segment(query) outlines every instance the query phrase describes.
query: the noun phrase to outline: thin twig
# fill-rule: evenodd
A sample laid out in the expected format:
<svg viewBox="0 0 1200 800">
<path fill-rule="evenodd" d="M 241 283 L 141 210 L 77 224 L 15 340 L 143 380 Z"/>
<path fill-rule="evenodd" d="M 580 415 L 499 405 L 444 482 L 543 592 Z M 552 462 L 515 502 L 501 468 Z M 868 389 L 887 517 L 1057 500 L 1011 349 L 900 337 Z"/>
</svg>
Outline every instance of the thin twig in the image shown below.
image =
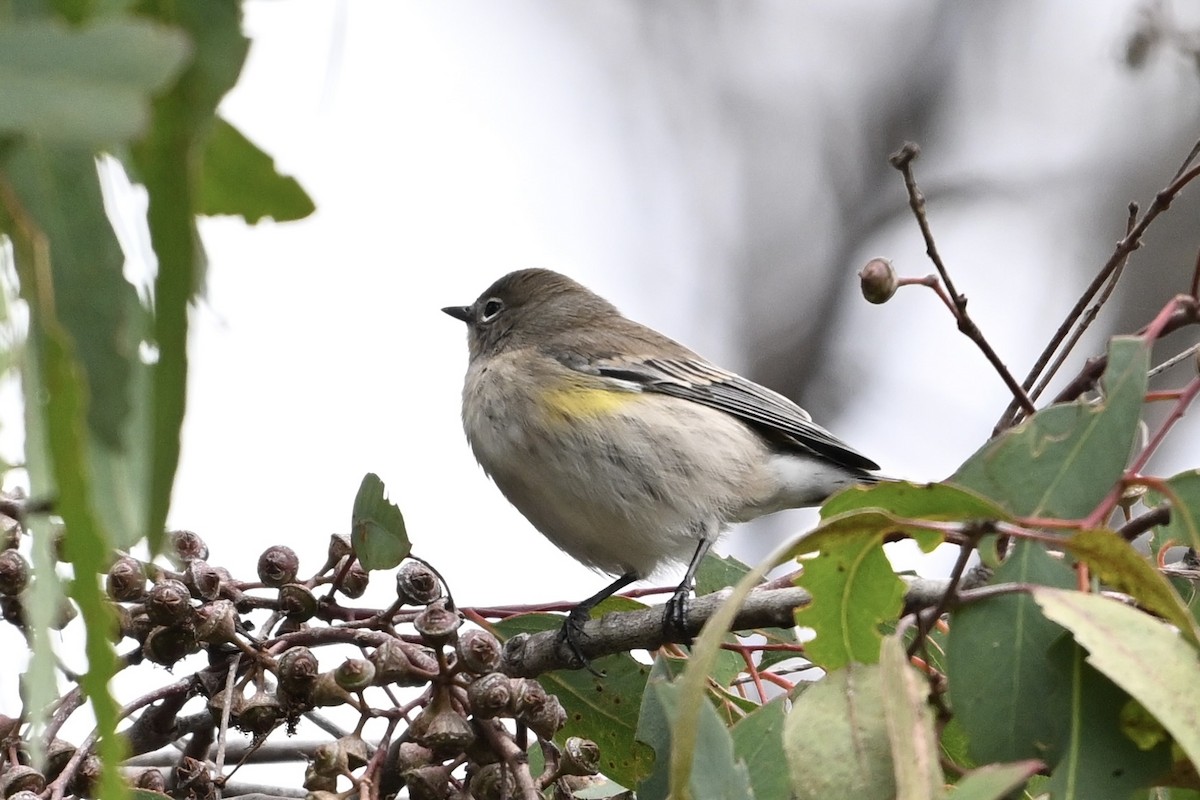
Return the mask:
<svg viewBox="0 0 1200 800">
<path fill-rule="evenodd" d="M 1171 516 L 1171 508 L 1165 505 L 1154 509 L 1131 520 L 1117 530 L 1118 534 L 1128 541 L 1132 541 L 1144 533 L 1155 527 L 1169 523 Z"/>
<path fill-rule="evenodd" d="M 1015 402 L 1029 413 L 1034 413 L 1034 407 L 1023 387 L 1019 384 L 987 340 L 978 326 L 968 314 L 966 297 L 957 291 L 942 260 L 933 237 L 925 209 L 925 199 L 916 182 L 911 163 L 919 154 L 919 147 L 912 143 L 906 143 L 888 159 L 892 165 L 902 173 L 909 198 L 909 204 L 915 216 L 926 246 L 926 252 L 933 263 L 952 301 L 959 331 L 975 343 L 1000 376 L 1013 395 Z"/>
<path fill-rule="evenodd" d="M 1112 274 L 1128 257 L 1132 252 L 1140 247 L 1142 236 L 1155 219 L 1170 206 L 1176 195 L 1192 180 L 1200 174 L 1200 168 L 1188 168 L 1200 152 L 1199 140 L 1167 187 L 1157 193 L 1146 212 L 1117 244 L 1111 255 L 1069 312 L 1034 364 L 1022 385 L 1027 388 L 1035 383 L 1087 305 Z M 1005 410 L 995 428 L 996 434 L 1010 427 L 1018 420 L 1018 405 L 1014 400 Z"/>
</svg>

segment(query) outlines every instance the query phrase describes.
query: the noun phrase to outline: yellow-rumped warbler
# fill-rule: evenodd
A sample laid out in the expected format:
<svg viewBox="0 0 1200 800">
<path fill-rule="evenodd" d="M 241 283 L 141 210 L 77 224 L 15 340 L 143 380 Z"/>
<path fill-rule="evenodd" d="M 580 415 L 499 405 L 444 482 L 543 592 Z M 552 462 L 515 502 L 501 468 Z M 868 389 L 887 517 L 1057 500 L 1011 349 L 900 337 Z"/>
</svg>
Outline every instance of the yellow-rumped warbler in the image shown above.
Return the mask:
<svg viewBox="0 0 1200 800">
<path fill-rule="evenodd" d="M 463 424 L 476 458 L 511 503 L 549 540 L 585 565 L 620 577 L 571 611 L 562 633 L 567 643 L 584 664 L 577 637 L 593 606 L 669 561 L 688 562 L 687 574 L 668 604 L 664 623 L 684 632 L 685 605 L 698 564 L 726 526 L 789 508 L 817 505 L 842 486 L 877 480 L 869 472 L 880 467 L 811 421 L 809 414 L 782 395 L 716 366 L 666 336 L 624 317 L 608 302 L 567 277 L 545 269 L 527 269 L 502 276 L 471 305 L 442 309 L 467 324 L 470 359 L 463 394 Z"/>
</svg>

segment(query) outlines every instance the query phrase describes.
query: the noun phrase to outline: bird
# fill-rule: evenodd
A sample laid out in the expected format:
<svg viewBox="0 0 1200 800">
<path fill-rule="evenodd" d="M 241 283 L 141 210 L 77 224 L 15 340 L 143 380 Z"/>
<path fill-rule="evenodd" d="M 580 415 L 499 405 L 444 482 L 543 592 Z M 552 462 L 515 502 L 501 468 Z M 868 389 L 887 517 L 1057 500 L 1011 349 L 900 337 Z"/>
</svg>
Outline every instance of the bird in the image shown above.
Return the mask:
<svg viewBox="0 0 1200 800">
<path fill-rule="evenodd" d="M 687 564 L 683 579 L 666 605 L 663 627 L 686 636 L 686 608 L 698 565 L 728 526 L 786 509 L 817 505 L 845 486 L 876 482 L 880 466 L 813 422 L 807 412 L 784 396 L 709 361 L 660 332 L 623 316 L 614 305 L 565 275 L 537 268 L 514 271 L 498 279 L 470 305 L 445 307 L 442 311 L 466 324 L 469 357 L 462 395 L 462 425 L 476 460 L 506 498 L 546 538 L 577 561 L 616 579 L 569 611 L 559 635 L 578 664 L 591 668 L 581 649 L 584 625 L 594 607 L 630 584 L 675 563 Z"/>
</svg>

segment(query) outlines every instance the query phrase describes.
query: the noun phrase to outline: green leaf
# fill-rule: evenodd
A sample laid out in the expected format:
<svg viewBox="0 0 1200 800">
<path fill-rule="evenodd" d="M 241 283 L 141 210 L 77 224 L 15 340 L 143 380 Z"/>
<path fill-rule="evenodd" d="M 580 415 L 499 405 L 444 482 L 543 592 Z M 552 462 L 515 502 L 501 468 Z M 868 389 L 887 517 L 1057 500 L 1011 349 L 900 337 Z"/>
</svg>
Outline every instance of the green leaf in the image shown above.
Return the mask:
<svg viewBox="0 0 1200 800">
<path fill-rule="evenodd" d="M 1070 519 L 1082 518 L 1093 510 L 1122 476 L 1137 432 L 1147 380 L 1149 349 L 1140 337 L 1114 337 L 1110 343 L 1107 369 L 1103 375 L 1104 397 L 1101 402 L 1076 401 L 1043 409 L 1016 427 L 991 440 L 961 466 L 950 482 L 988 497 L 1018 515 Z"/>
<path fill-rule="evenodd" d="M 1078 559 L 1087 563 L 1104 583 L 1135 598 L 1143 607 L 1171 622 L 1196 645 L 1200 645 L 1200 629 L 1187 606 L 1167 579 L 1147 561 L 1145 557 L 1119 535 L 1109 529 L 1078 530 L 1064 543 L 1064 547 Z"/>
<path fill-rule="evenodd" d="M 1062 635 L 1061 628 L 1044 618 L 1034 600 L 1024 593 L 999 596 L 959 608 L 952 614 L 945 661 L 950 680 L 949 697 L 956 719 L 969 738 L 969 752 L 977 764 L 1037 758 L 1051 765 L 1056 764 L 1066 732 L 1064 728 L 1069 713 L 1069 686 L 1049 661 L 1048 650 Z M 1022 583 L 1067 587 L 1074 585 L 1074 574 L 1035 542 L 1015 541 L 1009 555 L 994 574 L 993 584 Z"/>
<path fill-rule="evenodd" d="M 1035 760 L 1001 764 L 992 764 L 973 770 L 962 777 L 956 784 L 950 795 L 951 800 L 1004 800 L 1023 785 L 1043 767 L 1042 762 Z"/>
<path fill-rule="evenodd" d="M 108 448 L 122 449 L 121 429 L 130 409 L 129 386 L 131 363 L 136 354 L 123 335 L 129 324 L 128 310 L 137 302 L 135 289 L 123 276 L 124 256 L 104 210 L 95 157 L 88 151 L 48 147 L 36 141 L 11 147 L 2 166 L 25 211 L 33 220 L 46 238 L 50 253 L 51 285 L 44 287 L 52 293 L 54 311 L 70 338 L 73 350 L 86 379 L 86 409 L 89 431 Z"/>
<path fill-rule="evenodd" d="M 1162 724 L 1193 763 L 1200 763 L 1200 698 L 1194 689 L 1200 684 L 1200 661 L 1197 651 L 1168 626 L 1142 612 L 1104 596 L 1039 587 L 1032 595 L 1047 617 L 1071 632 L 1077 642 L 1088 651 L 1087 662 L 1135 699 Z"/>
<path fill-rule="evenodd" d="M 699 596 L 711 593 L 737 584 L 750 570 L 748 566 L 732 556 L 724 557 L 711 553 L 702 560 L 695 578 L 695 594 Z"/>
<path fill-rule="evenodd" d="M 194 57 L 176 83 L 154 100 L 152 124 L 145 138 L 131 149 L 137 174 L 149 193 L 147 221 L 158 265 L 154 286 L 154 341 L 159 355 L 153 369 L 152 480 L 146 526 L 152 552 L 157 552 L 162 542 L 171 492 L 178 464 L 187 379 L 188 304 L 202 281 L 202 254 L 193 214 L 198 205 L 200 147 L 213 123 L 218 101 L 236 83 L 249 45 L 241 30 L 240 4 L 234 0 L 146 0 L 139 6 L 142 14 L 185 30 L 194 43 Z"/>
<path fill-rule="evenodd" d="M 1150 752 L 1145 752 L 1123 733 L 1120 716 L 1130 697 L 1084 662 L 1084 651 L 1072 640 L 1064 639 L 1050 649 L 1056 669 L 1071 676 L 1070 733 L 1061 758 L 1054 770 L 1047 786 L 1056 800 L 1089 800 L 1100 797 L 1129 798 L 1133 792 L 1167 771 L 1171 763 L 1169 743 L 1162 742 Z"/>
<path fill-rule="evenodd" d="M 806 658 L 828 670 L 838 669 L 852 662 L 871 664 L 878 660 L 882 635 L 879 628 L 882 623 L 897 618 L 903 606 L 905 585 L 894 573 L 882 547 L 882 535 L 874 532 L 859 536 L 843 536 L 836 540 L 827 537 L 819 555 L 802 561 L 804 571 L 796 583 L 810 592 L 813 601 L 796 611 L 797 625 L 812 628 L 817 635 L 805 648 Z"/>
<path fill-rule="evenodd" d="M 248 224 L 254 224 L 265 218 L 273 218 L 280 222 L 297 220 L 308 216 L 316 209 L 313 201 L 294 178 L 281 175 L 276 171 L 274 159 L 255 145 L 230 123 L 218 117 L 207 140 L 204 153 L 198 212 L 205 215 L 234 215 L 242 217 Z"/>
<path fill-rule="evenodd" d="M 913 668 L 905 652 L 904 645 L 895 635 L 883 639 L 880 656 L 882 703 L 894 769 L 898 800 L 935 800 L 943 797 L 945 780 L 939 761 L 939 742 L 928 701 L 930 688 L 928 681 Z"/>
<path fill-rule="evenodd" d="M 399 508 L 388 500 L 383 482 L 375 473 L 368 473 L 363 478 L 354 502 L 351 526 L 351 542 L 361 566 L 366 570 L 393 569 L 410 553 L 411 548 L 402 514 Z"/>
<path fill-rule="evenodd" d="M 695 730 L 697 740 L 696 757 L 692 764 L 686 790 L 692 798 L 702 799 L 754 800 L 754 795 L 746 765 L 736 757 L 730 733 L 710 704 L 701 703 Z M 650 745 L 656 753 L 655 768 L 638 787 L 637 795 L 640 800 L 654 800 L 668 797 L 668 755 L 678 731 L 678 712 L 682 699 L 678 685 L 666 681 L 656 667 L 655 676 L 647 683 L 637 730 L 638 739 Z"/>
<path fill-rule="evenodd" d="M 896 517 L 943 521 L 961 521 L 985 519 L 996 520 L 1008 520 L 1012 516 L 999 505 L 972 491 L 949 484 L 918 484 L 901 481 L 889 481 L 870 485 L 856 485 L 836 494 L 821 507 L 821 518 L 825 520 L 853 511 L 876 509 L 884 511 Z"/>
<path fill-rule="evenodd" d="M 786 715 L 786 697 L 780 697 L 762 706 L 739 721 L 731 730 L 736 759 L 746 765 L 755 798 L 761 800 L 788 797 L 790 784 L 782 738 Z"/>
<path fill-rule="evenodd" d="M 1160 526 L 1158 536 L 1162 542 L 1173 540 L 1177 544 L 1186 545 L 1200 552 L 1200 469 L 1186 471 L 1172 477 L 1165 482 L 1171 494 L 1168 500 L 1170 504 L 1170 519 L 1167 525 Z"/>
<path fill-rule="evenodd" d="M 149 118 L 149 98 L 177 74 L 189 52 L 188 41 L 178 30 L 144 20 L 123 17 L 106 19 L 89 26 L 70 27 L 54 19 L 6 19 L 0 30 L 0 133 L 31 136 L 50 143 L 94 146 L 120 143 L 145 131 Z"/>
<path fill-rule="evenodd" d="M 831 673 L 804 691 L 794 702 L 785 722 L 784 745 L 790 771 L 792 791 L 797 800 L 829 800 L 894 797 L 897 790 L 883 705 L 883 683 L 880 665 L 852 665 Z"/>
<path fill-rule="evenodd" d="M 66 527 L 66 556 L 72 565 L 75 578 L 68 585 L 68 593 L 79 608 L 85 624 L 85 650 L 89 666 L 78 682 L 91 704 L 99 737 L 97 752 L 104 766 L 100 778 L 101 795 L 119 800 L 127 792 L 118 770 L 125 742 L 116 732 L 120 711 L 108 685 L 117 671 L 118 659 L 109 636 L 115 620 L 97 576 L 105 571 L 113 544 L 93 508 L 94 492 L 89 471 L 85 380 L 72 346 L 72 340 L 57 314 L 52 282 L 51 247 L 36 221 L 13 194 L 3 195 L 3 221 L 13 244 L 21 294 L 31 310 L 29 344 L 33 365 L 23 376 L 26 408 L 41 419 L 30 430 L 41 438 L 29 440 L 28 447 L 41 446 L 36 452 L 30 451 L 31 475 L 45 481 L 32 489 L 56 498 L 55 509 Z M 35 660 L 44 664 L 50 642 L 35 631 Z M 35 563 L 44 565 L 48 554 L 35 546 Z M 43 625 L 48 621 L 39 615 L 34 621 Z M 48 597 L 38 591 L 33 596 Z"/>
<path fill-rule="evenodd" d="M 601 770 L 606 776 L 626 787 L 635 786 L 649 774 L 653 765 L 653 751 L 636 739 L 639 714 L 649 670 L 625 652 L 595 660 L 594 667 L 606 675 L 601 679 L 584 670 L 559 670 L 539 676 L 539 682 L 547 692 L 557 695 L 567 713 L 567 723 L 557 737 L 561 743 L 568 736 L 580 736 L 593 740 L 599 745 L 602 757 Z M 494 627 L 495 633 L 503 639 L 522 633 L 533 633 L 559 629 L 563 622 L 563 616 L 550 614 L 526 614 L 499 622 Z M 605 601 L 593 611 L 602 614 L 614 610 L 614 606 Z"/>
</svg>

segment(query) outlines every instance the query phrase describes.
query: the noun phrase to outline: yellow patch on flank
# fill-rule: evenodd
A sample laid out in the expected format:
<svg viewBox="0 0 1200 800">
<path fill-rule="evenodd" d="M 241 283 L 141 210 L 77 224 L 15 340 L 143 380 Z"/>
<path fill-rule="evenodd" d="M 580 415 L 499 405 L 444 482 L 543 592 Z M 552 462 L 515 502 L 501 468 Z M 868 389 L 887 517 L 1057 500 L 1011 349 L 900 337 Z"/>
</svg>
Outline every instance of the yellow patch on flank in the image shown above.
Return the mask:
<svg viewBox="0 0 1200 800">
<path fill-rule="evenodd" d="M 617 391 L 581 386 L 571 386 L 549 391 L 544 396 L 546 409 L 556 415 L 564 419 L 599 417 L 612 413 L 623 406 L 640 398 L 640 394 L 636 392 Z"/>
</svg>

